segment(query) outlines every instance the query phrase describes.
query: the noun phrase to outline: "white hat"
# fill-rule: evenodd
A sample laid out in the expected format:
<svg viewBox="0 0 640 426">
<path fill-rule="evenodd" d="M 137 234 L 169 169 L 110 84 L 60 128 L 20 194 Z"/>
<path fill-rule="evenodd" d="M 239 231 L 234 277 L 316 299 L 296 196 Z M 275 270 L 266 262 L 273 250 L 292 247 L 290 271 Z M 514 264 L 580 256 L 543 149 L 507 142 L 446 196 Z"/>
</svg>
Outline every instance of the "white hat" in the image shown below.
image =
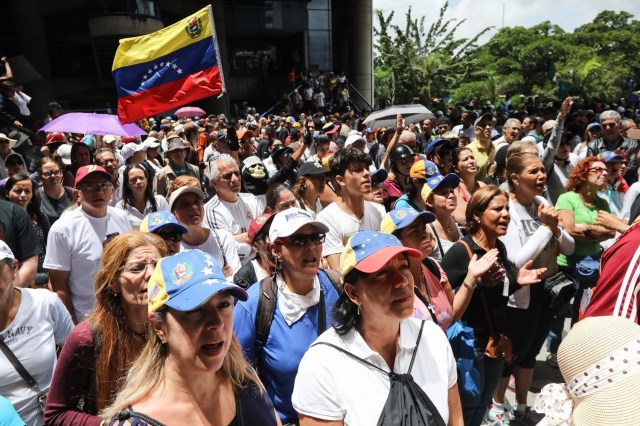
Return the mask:
<svg viewBox="0 0 640 426">
<path fill-rule="evenodd" d="M 141 144 L 133 143 L 128 143 L 123 146 L 121 150 L 121 154 L 123 157 L 125 161 L 132 157 L 135 153 L 143 150 L 143 146 Z"/>
<path fill-rule="evenodd" d="M 67 143 L 60 145 L 56 152 L 59 156 L 64 165 L 70 165 L 71 163 L 71 151 L 72 145 L 68 143 Z"/>
<path fill-rule="evenodd" d="M 330 230 L 324 223 L 314 220 L 310 214 L 304 210 L 297 208 L 290 208 L 275 215 L 269 233 L 269 238 L 271 242 L 275 241 L 279 238 L 285 238 L 290 236 L 300 229 L 302 227 L 309 224 L 315 227 L 318 232 L 326 233 Z"/>
<path fill-rule="evenodd" d="M 12 139 L 11 139 L 6 135 L 4 133 L 0 133 L 0 140 L 8 140 L 9 142 L 9 149 L 13 148 L 16 145 L 17 141 L 18 140 Z"/>
<path fill-rule="evenodd" d="M 366 143 L 365 139 L 364 138 L 361 133 L 357 132 L 356 133 L 350 134 L 347 138 L 344 145 L 346 147 L 353 144 L 354 143 L 359 140 L 361 140 Z"/>
<path fill-rule="evenodd" d="M 4 241 L 0 240 L 0 260 L 9 259 L 12 261 L 15 261 L 15 257 L 12 251 L 9 247 Z"/>
<path fill-rule="evenodd" d="M 549 424 L 602 425 L 638 425 L 638 413 L 633 408 L 640 407 L 640 332 L 640 326 L 627 318 L 603 316 L 586 318 L 577 323 L 563 340 L 558 350 L 557 356 L 559 367 L 566 384 L 550 384 L 545 386 L 536 398 L 535 407 L 536 411 L 544 413 Z M 564 419 L 568 423 L 559 423 Z"/>
<path fill-rule="evenodd" d="M 148 137 L 142 144 L 142 149 L 146 151 L 147 149 L 152 148 L 156 148 L 160 146 L 161 144 L 159 143 L 157 138 L 153 137 Z"/>
<path fill-rule="evenodd" d="M 200 189 L 193 187 L 187 186 L 183 186 L 172 192 L 170 196 L 168 201 L 169 207 L 169 211 L 173 211 L 173 206 L 174 204 L 180 196 L 186 193 L 193 193 L 197 195 L 202 199 L 204 199 L 204 193 Z"/>
<path fill-rule="evenodd" d="M 242 163 L 242 171 L 243 173 L 245 169 L 250 167 L 256 164 L 261 164 L 262 162 L 259 157 L 255 156 L 248 156 Z"/>
<path fill-rule="evenodd" d="M 116 143 L 117 141 L 117 137 L 113 135 L 105 135 L 102 139 L 103 143 L 106 144 Z"/>
</svg>

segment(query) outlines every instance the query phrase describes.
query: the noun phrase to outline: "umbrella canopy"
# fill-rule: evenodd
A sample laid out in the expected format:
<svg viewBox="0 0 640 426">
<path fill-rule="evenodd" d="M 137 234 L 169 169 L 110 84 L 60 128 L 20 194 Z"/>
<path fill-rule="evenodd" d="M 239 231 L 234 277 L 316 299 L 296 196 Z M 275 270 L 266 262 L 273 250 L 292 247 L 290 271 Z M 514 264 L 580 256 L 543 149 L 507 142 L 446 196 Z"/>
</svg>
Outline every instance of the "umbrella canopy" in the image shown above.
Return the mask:
<svg viewBox="0 0 640 426">
<path fill-rule="evenodd" d="M 67 113 L 53 120 L 38 130 L 46 132 L 67 132 L 88 135 L 105 135 L 134 136 L 147 134 L 145 131 L 133 123 L 124 125 L 120 123 L 117 115 L 90 113 Z"/>
<path fill-rule="evenodd" d="M 364 120 L 364 124 L 368 127 L 375 128 L 385 127 L 390 128 L 395 128 L 397 114 L 401 114 L 408 125 L 428 119 L 435 118 L 434 114 L 424 106 L 420 104 L 409 104 L 407 105 L 395 105 L 372 113 Z"/>
<path fill-rule="evenodd" d="M 192 106 L 185 106 L 187 107 L 178 108 L 180 109 L 176 110 L 174 114 L 180 118 L 195 117 L 202 117 L 207 114 L 204 110 L 198 107 Z"/>
</svg>

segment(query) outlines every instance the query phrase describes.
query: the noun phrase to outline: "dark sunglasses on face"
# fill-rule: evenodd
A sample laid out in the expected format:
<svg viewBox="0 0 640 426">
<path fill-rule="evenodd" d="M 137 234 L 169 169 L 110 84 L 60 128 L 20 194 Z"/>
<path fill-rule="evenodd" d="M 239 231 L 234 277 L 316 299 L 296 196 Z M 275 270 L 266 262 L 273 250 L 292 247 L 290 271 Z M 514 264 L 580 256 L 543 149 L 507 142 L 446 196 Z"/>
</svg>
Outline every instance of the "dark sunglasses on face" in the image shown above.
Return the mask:
<svg viewBox="0 0 640 426">
<path fill-rule="evenodd" d="M 181 233 L 173 232 L 156 232 L 155 234 L 157 235 L 164 240 L 168 240 L 177 243 L 182 241 L 182 235 Z"/>
<path fill-rule="evenodd" d="M 306 245 L 308 241 L 312 241 L 314 245 L 319 245 L 324 243 L 326 237 L 324 233 L 314 233 L 310 234 L 293 234 L 290 236 L 279 240 L 280 244 L 289 243 L 293 245 L 302 247 Z"/>
<path fill-rule="evenodd" d="M 57 169 L 59 170 L 46 171 L 42 172 L 41 175 L 43 177 L 48 178 L 52 176 L 58 176 L 61 174 L 61 170 Z"/>
<path fill-rule="evenodd" d="M 238 171 L 232 171 L 234 172 L 230 172 L 223 174 L 225 175 L 221 175 L 222 178 L 226 180 L 230 180 L 232 177 L 233 176 L 240 177 L 240 172 Z"/>
</svg>

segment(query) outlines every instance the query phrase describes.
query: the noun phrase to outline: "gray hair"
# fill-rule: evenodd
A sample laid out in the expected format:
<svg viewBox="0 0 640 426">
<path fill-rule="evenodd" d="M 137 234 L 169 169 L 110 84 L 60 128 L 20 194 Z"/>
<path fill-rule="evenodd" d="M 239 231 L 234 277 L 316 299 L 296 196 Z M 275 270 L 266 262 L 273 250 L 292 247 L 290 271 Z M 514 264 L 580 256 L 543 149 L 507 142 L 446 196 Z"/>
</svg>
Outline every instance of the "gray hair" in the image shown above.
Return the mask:
<svg viewBox="0 0 640 426">
<path fill-rule="evenodd" d="M 621 117 L 619 113 L 617 111 L 611 110 L 606 110 L 600 114 L 599 121 L 601 125 L 604 120 L 605 120 L 613 118 L 615 119 L 616 123 L 619 123 L 621 121 Z"/>
<path fill-rule="evenodd" d="M 401 134 L 398 139 L 398 144 L 407 144 L 412 142 L 416 140 L 416 136 L 413 132 L 406 130 L 404 130 Z"/>
<path fill-rule="evenodd" d="M 510 128 L 517 124 L 517 125 L 521 125 L 521 123 L 519 119 L 515 118 L 510 118 L 506 120 L 503 126 L 503 128 Z"/>
<path fill-rule="evenodd" d="M 232 164 L 239 169 L 239 167 L 237 163 L 231 155 L 224 153 L 218 157 L 210 160 L 208 165 L 209 167 L 209 177 L 212 182 L 218 180 L 220 175 L 219 166 L 223 164 Z"/>
</svg>

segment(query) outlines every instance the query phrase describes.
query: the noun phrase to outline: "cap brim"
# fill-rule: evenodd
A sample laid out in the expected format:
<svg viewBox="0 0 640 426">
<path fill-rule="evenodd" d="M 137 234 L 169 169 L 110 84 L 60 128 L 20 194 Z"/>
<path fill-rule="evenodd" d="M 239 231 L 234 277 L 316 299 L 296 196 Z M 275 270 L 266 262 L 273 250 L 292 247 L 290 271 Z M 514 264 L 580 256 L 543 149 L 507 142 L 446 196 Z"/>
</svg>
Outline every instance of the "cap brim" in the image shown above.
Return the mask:
<svg viewBox="0 0 640 426">
<path fill-rule="evenodd" d="M 420 258 L 424 256 L 420 251 L 402 246 L 390 246 L 379 250 L 359 262 L 355 266 L 355 268 L 364 273 L 372 273 L 378 271 L 388 263 L 392 259 L 399 254 L 406 253 L 409 257 Z"/>
<path fill-rule="evenodd" d="M 85 175 L 82 179 L 76 182 L 75 183 L 76 188 L 78 185 L 88 177 L 94 175 L 102 175 L 106 177 L 106 178 L 110 180 L 113 177 L 110 175 L 105 171 L 105 172 L 99 170 L 95 170 L 97 171 L 94 171 Z"/>
<path fill-rule="evenodd" d="M 185 227 L 177 223 L 163 223 L 158 226 L 148 230 L 150 231 L 148 232 L 154 233 L 159 230 L 162 229 L 166 229 L 171 228 L 185 235 L 188 231 Z"/>
<path fill-rule="evenodd" d="M 417 215 L 413 216 L 411 220 L 407 221 L 403 221 L 399 224 L 396 225 L 396 230 L 404 229 L 409 226 L 419 218 L 422 218 L 426 223 L 430 223 L 435 221 L 436 219 L 435 215 L 429 211 L 420 211 Z"/>
<path fill-rule="evenodd" d="M 313 226 L 320 232 L 325 233 L 329 232 L 328 226 L 321 222 L 313 220 L 302 224 L 300 226 L 296 227 L 289 228 L 285 231 L 277 236 L 277 238 L 284 238 L 288 237 L 292 235 L 304 226 L 309 225 Z"/>
<path fill-rule="evenodd" d="M 178 294 L 170 298 L 165 303 L 166 306 L 181 312 L 192 311 L 206 303 L 214 296 L 222 292 L 227 291 L 235 298 L 241 301 L 246 301 L 249 295 L 239 286 L 217 279 L 210 279 L 202 282 L 198 285 L 194 285 L 184 290 Z"/>
<path fill-rule="evenodd" d="M 460 179 L 456 174 L 452 173 L 451 173 L 444 176 L 442 181 L 438 184 L 438 186 L 442 184 L 442 183 L 446 183 L 451 185 L 455 188 L 459 186 L 460 184 Z"/>
</svg>

